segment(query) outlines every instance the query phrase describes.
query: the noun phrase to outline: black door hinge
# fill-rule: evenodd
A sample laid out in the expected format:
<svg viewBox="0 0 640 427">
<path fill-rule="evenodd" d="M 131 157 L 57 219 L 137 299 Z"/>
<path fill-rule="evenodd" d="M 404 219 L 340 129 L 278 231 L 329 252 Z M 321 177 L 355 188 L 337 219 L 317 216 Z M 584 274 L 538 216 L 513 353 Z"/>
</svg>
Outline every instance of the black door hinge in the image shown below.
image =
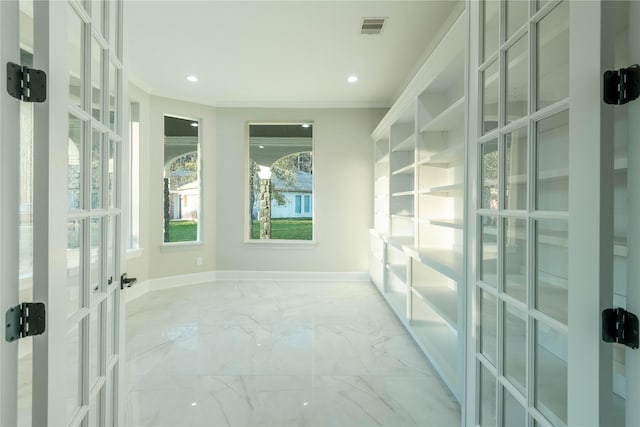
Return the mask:
<svg viewBox="0 0 640 427">
<path fill-rule="evenodd" d="M 45 330 L 45 322 L 46 316 L 44 303 L 22 303 L 9 309 L 6 313 L 6 341 L 11 342 L 24 337 L 43 334 Z"/>
<path fill-rule="evenodd" d="M 13 97 L 23 101 L 40 103 L 45 101 L 47 92 L 46 81 L 47 77 L 44 71 L 31 68 L 10 62 L 7 62 L 7 92 Z"/>
<path fill-rule="evenodd" d="M 611 308 L 603 310 L 602 315 L 602 339 L 606 342 L 615 342 L 623 344 L 632 348 L 637 349 L 639 345 L 638 318 L 635 314 L 629 312 L 621 308 Z"/>
<path fill-rule="evenodd" d="M 620 105 L 625 104 L 636 99 L 640 96 L 640 66 L 637 64 L 618 70 L 604 72 L 603 88 L 604 92 L 603 98 L 605 103 L 609 104 Z"/>
</svg>

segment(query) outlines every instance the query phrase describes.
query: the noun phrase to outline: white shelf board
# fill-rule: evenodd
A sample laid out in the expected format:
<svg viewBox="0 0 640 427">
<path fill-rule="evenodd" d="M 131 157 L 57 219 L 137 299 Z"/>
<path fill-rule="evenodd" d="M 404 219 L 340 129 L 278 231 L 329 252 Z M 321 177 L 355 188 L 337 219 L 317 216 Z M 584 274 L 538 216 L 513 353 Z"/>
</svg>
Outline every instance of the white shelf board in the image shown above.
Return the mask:
<svg viewBox="0 0 640 427">
<path fill-rule="evenodd" d="M 421 262 L 446 276 L 458 282 L 462 280 L 463 270 L 462 254 L 455 252 L 451 249 L 435 248 L 418 248 L 407 246 L 403 248 L 409 255 L 417 259 Z"/>
<path fill-rule="evenodd" d="M 446 227 L 450 228 L 459 229 L 463 229 L 464 225 L 462 219 L 452 218 L 439 218 L 437 219 L 429 219 L 429 223 L 436 226 Z"/>
<path fill-rule="evenodd" d="M 436 287 L 437 286 L 415 285 L 414 283 L 413 291 L 417 298 L 427 305 L 447 323 L 457 335 L 457 292 L 453 289 L 447 288 L 442 286 Z"/>
<path fill-rule="evenodd" d="M 413 151 L 415 148 L 415 134 L 412 133 L 410 136 L 393 147 L 391 151 L 393 152 L 404 151 Z"/>
<path fill-rule="evenodd" d="M 406 283 L 407 275 L 407 269 L 406 265 L 396 264 L 387 264 L 387 268 L 395 277 L 401 281 L 401 282 Z"/>
<path fill-rule="evenodd" d="M 410 191 L 405 191 L 393 193 L 391 195 L 395 197 L 406 196 L 412 196 L 416 193 L 412 190 Z"/>
<path fill-rule="evenodd" d="M 385 242 L 389 245 L 394 247 L 398 249 L 402 249 L 406 246 L 414 244 L 414 236 L 386 236 L 382 237 Z"/>
<path fill-rule="evenodd" d="M 461 97 L 439 114 L 434 117 L 421 128 L 421 132 L 437 132 L 450 131 L 457 128 L 464 128 L 464 110 L 465 98 Z"/>
<path fill-rule="evenodd" d="M 383 292 L 383 296 L 387 301 L 392 309 L 403 323 L 406 323 L 407 320 L 406 309 L 407 300 L 406 293 L 400 292 L 391 291 Z"/>
<path fill-rule="evenodd" d="M 454 184 L 443 186 L 433 187 L 420 191 L 420 194 L 435 195 L 447 196 L 454 192 L 459 192 L 463 190 L 463 184 L 459 183 L 458 184 Z"/>
<path fill-rule="evenodd" d="M 614 256 L 624 257 L 628 257 L 627 239 L 623 237 L 618 237 L 620 238 L 614 238 Z"/>
<path fill-rule="evenodd" d="M 393 171 L 392 171 L 391 175 L 392 175 L 413 174 L 415 166 L 414 163 L 404 166 Z"/>
<path fill-rule="evenodd" d="M 422 349 L 431 361 L 436 369 L 450 387 L 457 387 L 457 366 L 458 352 L 457 337 L 452 333 L 450 328 L 442 323 L 437 323 L 415 322 L 411 321 L 409 327 L 410 331 Z"/>
<path fill-rule="evenodd" d="M 464 159 L 464 152 L 462 143 L 460 143 L 449 147 L 439 152 L 434 154 L 427 158 L 420 161 L 419 164 L 422 165 L 445 168 L 449 168 L 451 164 L 457 163 L 461 163 Z"/>
<path fill-rule="evenodd" d="M 384 164 L 389 162 L 390 154 L 387 152 L 376 160 L 376 163 L 380 164 Z"/>
</svg>

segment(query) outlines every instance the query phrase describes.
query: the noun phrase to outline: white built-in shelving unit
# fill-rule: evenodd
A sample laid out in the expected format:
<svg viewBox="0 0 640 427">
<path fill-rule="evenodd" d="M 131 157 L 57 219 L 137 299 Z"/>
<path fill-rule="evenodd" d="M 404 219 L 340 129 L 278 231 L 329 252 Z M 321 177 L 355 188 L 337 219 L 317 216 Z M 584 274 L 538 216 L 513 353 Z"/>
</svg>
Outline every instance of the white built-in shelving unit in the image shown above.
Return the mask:
<svg viewBox="0 0 640 427">
<path fill-rule="evenodd" d="M 465 214 L 464 203 L 465 175 L 465 94 L 466 20 L 464 11 L 458 10 L 459 16 L 401 96 L 373 133 L 374 149 L 374 227 L 371 231 L 371 277 L 389 304 L 457 398 L 461 401 L 462 393 L 465 334 L 464 300 Z"/>
</svg>

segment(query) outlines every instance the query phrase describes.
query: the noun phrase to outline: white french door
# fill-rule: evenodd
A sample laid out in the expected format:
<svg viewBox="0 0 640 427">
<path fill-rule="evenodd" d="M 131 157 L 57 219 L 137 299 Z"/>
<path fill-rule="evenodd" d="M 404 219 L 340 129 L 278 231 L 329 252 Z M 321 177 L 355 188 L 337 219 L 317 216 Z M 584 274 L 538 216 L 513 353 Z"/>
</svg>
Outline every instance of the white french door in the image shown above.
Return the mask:
<svg viewBox="0 0 640 427">
<path fill-rule="evenodd" d="M 0 418 L 3 425 L 108 426 L 120 424 L 121 404 L 123 308 L 121 304 L 120 279 L 122 264 L 122 203 L 120 182 L 122 158 L 122 2 L 114 0 L 72 0 L 66 1 L 13 0 L 0 2 L 2 26 L 2 69 L 8 60 L 42 70 L 47 74 L 47 101 L 29 105 L 29 109 L 3 91 L 1 112 L 3 179 L 2 222 L 2 275 L 12 279 L 0 297 L 3 311 L 18 302 L 18 282 L 22 283 L 20 293 L 46 305 L 46 333 L 29 338 L 33 345 L 18 353 L 18 343 L 2 341 Z M 18 167 L 28 153 L 5 147 L 12 138 L 20 142 L 20 133 L 32 143 L 31 168 Z M 27 256 L 31 257 L 29 274 L 18 273 L 17 265 Z M 25 207 L 18 186 L 29 181 L 30 195 Z M 30 220 L 28 226 L 20 222 L 27 206 Z M 4 168 L 4 161 L 13 161 L 16 167 Z M 21 372 L 19 397 L 16 373 Z"/>
<path fill-rule="evenodd" d="M 487 0 L 468 3 L 471 11 L 469 169 L 472 198 L 469 203 L 471 263 L 468 269 L 471 318 L 467 365 L 466 424 L 484 426 L 572 426 L 615 425 L 621 418 L 613 397 L 613 346 L 601 340 L 601 310 L 613 306 L 614 222 L 614 148 L 610 138 L 613 128 L 610 109 L 602 103 L 602 71 L 613 67 L 613 49 L 607 29 L 613 2 L 554 0 Z"/>
</svg>

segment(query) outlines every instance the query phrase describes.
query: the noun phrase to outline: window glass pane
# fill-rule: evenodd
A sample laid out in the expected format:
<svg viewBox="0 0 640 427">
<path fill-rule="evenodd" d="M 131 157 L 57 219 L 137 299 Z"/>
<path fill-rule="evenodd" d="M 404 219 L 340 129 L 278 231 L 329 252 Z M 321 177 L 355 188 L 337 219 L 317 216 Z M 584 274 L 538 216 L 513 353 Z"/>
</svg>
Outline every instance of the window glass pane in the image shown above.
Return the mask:
<svg viewBox="0 0 640 427">
<path fill-rule="evenodd" d="M 504 246 L 503 250 L 504 262 L 504 289 L 506 293 L 523 302 L 526 302 L 527 246 L 527 225 L 526 219 L 504 218 Z"/>
<path fill-rule="evenodd" d="M 482 196 L 481 207 L 487 209 L 498 209 L 498 173 L 499 169 L 498 146 L 497 139 L 483 144 L 481 149 L 482 151 Z"/>
<path fill-rule="evenodd" d="M 499 1 L 493 0 L 486 0 L 483 2 L 484 8 L 484 22 L 483 53 L 482 60 L 485 61 L 497 50 L 499 41 Z"/>
<path fill-rule="evenodd" d="M 480 400 L 479 405 L 479 425 L 482 427 L 495 427 L 497 418 L 496 415 L 496 380 L 486 367 L 479 362 L 480 376 L 480 392 L 478 395 Z"/>
<path fill-rule="evenodd" d="M 537 42 L 537 107 L 540 109 L 565 98 L 569 95 L 569 1 L 563 1 L 537 24 Z"/>
<path fill-rule="evenodd" d="M 504 302 L 504 375 L 522 394 L 526 396 L 526 323 L 525 318 L 526 314 Z"/>
<path fill-rule="evenodd" d="M 311 203 L 313 187 L 313 164 L 312 145 L 313 125 L 308 122 L 295 124 L 249 124 L 249 213 L 251 226 L 250 239 L 293 240 L 311 240 L 313 237 Z M 300 193 L 304 193 L 304 209 Z"/>
<path fill-rule="evenodd" d="M 481 234 L 482 238 L 481 245 L 481 250 L 482 262 L 480 266 L 480 280 L 497 288 L 497 260 L 498 256 L 497 239 L 497 225 L 498 221 L 497 217 L 483 216 L 481 219 Z"/>
<path fill-rule="evenodd" d="M 566 425 L 567 421 L 567 338 L 563 334 L 548 327 L 536 320 L 535 373 L 535 407 L 554 425 Z"/>
<path fill-rule="evenodd" d="M 502 423 L 503 427 L 511 427 L 526 426 L 526 412 L 523 406 L 505 389 L 503 389 L 504 396 L 503 407 L 503 418 Z"/>
<path fill-rule="evenodd" d="M 497 362 L 497 343 L 496 339 L 497 335 L 497 306 L 496 297 L 489 293 L 488 292 L 479 290 L 480 312 L 480 352 L 495 366 Z"/>
<path fill-rule="evenodd" d="M 77 312 L 82 306 L 81 272 L 83 271 L 82 264 L 82 253 L 81 249 L 83 240 L 83 222 L 79 220 L 67 222 L 67 284 L 68 306 L 67 313 L 71 315 Z"/>
<path fill-rule="evenodd" d="M 529 1 L 517 0 L 509 0 L 505 3 L 506 13 L 506 35 L 508 40 L 518 29 L 520 29 L 528 19 Z"/>
<path fill-rule="evenodd" d="M 164 120 L 165 141 L 164 141 L 164 243 L 191 241 L 199 241 L 198 223 L 200 215 L 200 188 L 199 123 L 197 119 L 181 118 L 165 115 Z"/>
<path fill-rule="evenodd" d="M 69 75 L 69 86 L 70 104 L 82 108 L 83 84 L 83 69 L 82 65 L 84 57 L 83 53 L 85 45 L 83 35 L 84 24 L 71 5 L 69 7 L 67 28 L 68 38 L 68 53 Z"/>
<path fill-rule="evenodd" d="M 525 116 L 528 112 L 528 38 L 526 35 L 522 37 L 506 51 L 505 58 L 507 64 L 506 87 L 505 123 L 509 123 Z"/>
<path fill-rule="evenodd" d="M 69 114 L 68 154 L 67 152 L 67 206 L 69 210 L 80 209 L 84 206 L 82 198 L 83 192 L 83 170 L 81 166 L 81 160 L 83 156 L 84 149 L 83 136 L 83 122 L 79 119 Z"/>
<path fill-rule="evenodd" d="M 101 120 L 102 116 L 102 101 L 103 87 L 102 80 L 103 50 L 95 38 L 92 38 L 91 69 L 91 80 L 92 116 L 97 120 Z"/>
<path fill-rule="evenodd" d="M 566 110 L 545 119 L 537 123 L 536 166 L 536 178 L 537 182 L 536 201 L 537 210 L 568 211 L 569 187 L 569 112 Z"/>
<path fill-rule="evenodd" d="M 536 297 L 536 308 L 542 312 L 566 324 L 568 315 L 568 225 L 566 221 L 558 220 L 537 220 L 536 225 L 536 285 L 535 289 Z"/>
<path fill-rule="evenodd" d="M 528 164 L 527 127 L 516 130 L 505 136 L 505 157 L 504 161 L 505 189 L 504 199 L 505 209 L 516 210 L 526 210 L 528 197 L 527 191 L 528 187 Z"/>
<path fill-rule="evenodd" d="M 487 68 L 482 72 L 483 90 L 482 123 L 482 133 L 484 134 L 498 127 L 498 115 L 499 109 L 498 105 L 499 91 L 499 84 L 498 61 L 496 60 Z"/>
<path fill-rule="evenodd" d="M 103 161 L 102 149 L 103 141 L 103 135 L 98 131 L 94 129 L 92 132 L 91 153 L 91 209 L 99 209 L 103 207 L 102 198 L 102 175 L 103 171 L 102 167 Z"/>
</svg>

